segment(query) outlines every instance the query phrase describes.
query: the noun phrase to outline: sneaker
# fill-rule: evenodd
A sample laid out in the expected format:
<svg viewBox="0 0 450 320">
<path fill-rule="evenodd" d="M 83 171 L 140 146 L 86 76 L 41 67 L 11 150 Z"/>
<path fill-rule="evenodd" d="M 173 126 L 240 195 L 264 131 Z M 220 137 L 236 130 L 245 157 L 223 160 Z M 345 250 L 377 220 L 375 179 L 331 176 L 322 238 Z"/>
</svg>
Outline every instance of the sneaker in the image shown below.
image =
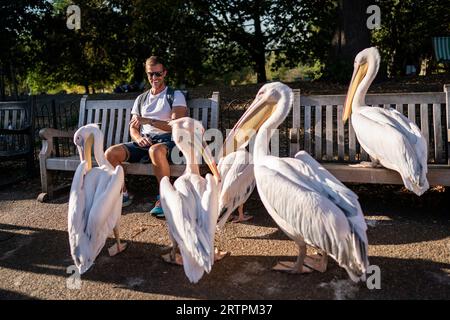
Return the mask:
<svg viewBox="0 0 450 320">
<path fill-rule="evenodd" d="M 126 207 L 132 204 L 132 201 L 133 199 L 135 197 L 127 193 L 123 193 L 122 208 Z"/>
<path fill-rule="evenodd" d="M 163 218 L 165 217 L 164 214 L 162 207 L 161 206 L 160 197 L 158 194 L 157 198 L 157 202 L 156 200 L 155 205 L 153 208 L 149 213 L 158 218 Z"/>
</svg>

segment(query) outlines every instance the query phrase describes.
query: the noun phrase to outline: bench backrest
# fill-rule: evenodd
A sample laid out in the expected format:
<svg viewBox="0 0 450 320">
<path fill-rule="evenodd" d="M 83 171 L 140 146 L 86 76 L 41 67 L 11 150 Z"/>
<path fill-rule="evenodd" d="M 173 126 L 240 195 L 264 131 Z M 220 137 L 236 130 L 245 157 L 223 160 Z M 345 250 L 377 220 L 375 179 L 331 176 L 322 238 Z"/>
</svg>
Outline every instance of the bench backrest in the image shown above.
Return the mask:
<svg viewBox="0 0 450 320">
<path fill-rule="evenodd" d="M 105 149 L 112 145 L 130 141 L 129 130 L 129 122 L 131 118 L 131 111 L 135 100 L 89 100 L 86 94 L 81 100 L 78 127 L 91 123 L 98 123 L 105 137 Z M 187 101 L 188 109 L 188 115 L 202 122 L 205 129 L 218 128 L 219 104 L 219 92 L 213 92 L 212 97 L 208 99 L 191 99 Z"/>
<path fill-rule="evenodd" d="M 30 114 L 29 101 L 10 101 L 8 102 L 0 102 L 0 128 L 5 129 L 11 128 L 14 129 L 22 129 L 30 124 L 31 115 Z"/>
<path fill-rule="evenodd" d="M 33 109 L 31 100 L 25 100 L 23 101 L 16 101 L 0 102 L 0 156 L 5 157 L 15 154 L 20 151 L 20 152 L 27 151 L 31 153 L 33 149 L 33 138 L 32 125 Z M 24 130 L 22 131 L 15 131 L 17 130 Z"/>
<path fill-rule="evenodd" d="M 368 155 L 358 144 L 350 119 L 345 125 L 342 120 L 343 106 L 345 99 L 345 95 L 318 95 L 302 96 L 297 88 L 294 92 L 294 100 L 290 147 L 290 155 L 294 156 L 299 150 L 305 150 L 319 161 L 354 162 L 368 160 Z M 418 93 L 367 94 L 365 104 L 387 108 L 395 108 L 417 124 L 421 130 L 428 144 L 428 162 L 433 163 L 450 163 L 448 151 L 448 135 L 450 121 L 449 108 L 449 86 L 444 86 L 444 92 Z"/>
</svg>

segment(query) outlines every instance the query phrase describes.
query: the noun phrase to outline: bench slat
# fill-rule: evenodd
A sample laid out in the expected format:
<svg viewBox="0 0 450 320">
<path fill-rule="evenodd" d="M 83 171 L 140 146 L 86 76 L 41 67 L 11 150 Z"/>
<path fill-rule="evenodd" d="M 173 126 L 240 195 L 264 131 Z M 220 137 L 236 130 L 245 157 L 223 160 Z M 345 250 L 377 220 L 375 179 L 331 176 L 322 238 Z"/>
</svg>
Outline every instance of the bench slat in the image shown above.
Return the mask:
<svg viewBox="0 0 450 320">
<path fill-rule="evenodd" d="M 315 126 L 314 130 L 315 140 L 315 159 L 320 160 L 318 161 L 322 160 L 322 106 L 318 105 L 316 106 L 315 107 Z"/>
<path fill-rule="evenodd" d="M 427 145 L 428 153 L 428 158 L 430 158 L 429 138 L 429 130 L 428 111 L 428 105 L 426 104 L 420 104 L 420 117 L 421 125 L 420 123 L 421 132 L 423 135 Z"/>
<path fill-rule="evenodd" d="M 351 122 L 351 118 L 350 117 L 348 121 L 349 129 L 349 161 L 355 161 L 356 159 L 356 137 L 354 129 Z"/>
<path fill-rule="evenodd" d="M 219 107 L 219 92 L 213 92 L 211 100 L 212 100 L 211 103 L 210 108 L 211 106 L 211 121 L 210 123 L 211 127 L 209 128 L 213 128 L 218 129 L 218 125 Z"/>
<path fill-rule="evenodd" d="M 300 142 L 300 130 L 301 124 L 300 126 L 301 112 L 300 108 L 301 101 L 300 90 L 298 89 L 294 89 L 293 91 L 294 95 L 293 110 L 292 112 L 293 116 L 293 130 L 290 131 L 295 133 L 292 135 L 291 133 L 291 140 L 290 146 L 292 153 L 289 155 L 293 156 L 301 149 Z"/>
<path fill-rule="evenodd" d="M 443 159 L 443 143 L 441 125 L 441 108 L 440 104 L 433 104 L 433 119 L 435 150 L 435 158 L 436 162 Z"/>
<path fill-rule="evenodd" d="M 94 122 L 92 123 L 99 123 L 100 117 L 100 109 L 92 109 L 94 113 Z M 90 108 L 90 110 L 88 112 L 92 110 Z"/>
<path fill-rule="evenodd" d="M 208 128 L 208 112 L 209 108 L 203 108 L 201 109 L 202 111 L 202 124 L 205 129 Z"/>
<path fill-rule="evenodd" d="M 123 120 L 123 110 L 121 107 L 119 110 L 118 108 L 117 124 L 116 133 L 114 143 L 117 144 L 121 143 L 121 139 Z"/>
<path fill-rule="evenodd" d="M 21 128 L 25 127 L 26 111 L 24 110 L 23 109 L 20 113 L 19 128 Z"/>
<path fill-rule="evenodd" d="M 4 118 L 3 127 L 4 129 L 8 129 L 9 120 L 9 116 L 10 110 L 5 110 L 4 113 Z"/>
<path fill-rule="evenodd" d="M 81 97 L 80 106 L 79 115 L 78 128 L 79 128 L 87 123 L 89 123 L 89 119 L 88 121 L 87 119 L 85 123 L 85 119 L 86 101 L 86 100 L 88 96 L 87 95 L 83 95 L 82 99 Z"/>
<path fill-rule="evenodd" d="M 124 130 L 123 141 L 124 143 L 129 142 L 129 124 L 131 117 L 131 109 L 126 109 L 126 112 L 124 124 Z"/>
<path fill-rule="evenodd" d="M 416 123 L 415 108 L 415 104 L 413 104 L 409 103 L 408 106 L 408 118 L 414 123 Z"/>
<path fill-rule="evenodd" d="M 404 114 L 403 111 L 403 105 L 401 104 L 397 104 L 395 108 L 396 108 L 396 109 L 399 113 Z"/>
<path fill-rule="evenodd" d="M 91 108 L 89 111 L 88 109 L 87 116 L 85 124 L 93 123 L 97 123 L 94 121 L 93 120 L 93 111 Z"/>
<path fill-rule="evenodd" d="M 108 109 L 102 109 L 101 112 L 101 129 L 105 137 L 107 134 L 107 126 L 106 128 L 107 119 Z"/>
<path fill-rule="evenodd" d="M 87 100 L 86 103 L 86 110 L 93 109 L 97 110 L 98 109 L 119 109 L 121 108 L 132 109 L 135 100 Z"/>
<path fill-rule="evenodd" d="M 109 124 L 108 129 L 107 143 L 107 147 L 109 147 L 112 145 L 114 130 L 114 125 L 116 121 L 115 117 L 116 109 L 111 109 L 110 112 Z"/>
<path fill-rule="evenodd" d="M 333 160 L 333 106 L 331 105 L 327 105 L 326 108 L 326 159 L 329 160 Z"/>
<path fill-rule="evenodd" d="M 343 105 L 338 105 L 337 108 L 337 134 L 338 154 L 338 159 L 343 161 L 344 157 L 344 149 L 345 151 L 344 144 L 344 124 L 342 120 L 343 114 Z"/>
<path fill-rule="evenodd" d="M 305 106 L 304 109 L 304 133 L 304 150 L 310 154 L 311 152 L 311 137 L 312 139 L 311 130 L 311 106 Z"/>
<path fill-rule="evenodd" d="M 12 113 L 12 121 L 11 121 L 13 129 L 20 129 L 20 128 L 17 124 L 17 116 L 18 110 L 13 110 Z"/>
<path fill-rule="evenodd" d="M 193 111 L 193 118 L 197 120 L 199 120 L 199 110 L 201 109 L 197 108 L 194 108 Z"/>
</svg>

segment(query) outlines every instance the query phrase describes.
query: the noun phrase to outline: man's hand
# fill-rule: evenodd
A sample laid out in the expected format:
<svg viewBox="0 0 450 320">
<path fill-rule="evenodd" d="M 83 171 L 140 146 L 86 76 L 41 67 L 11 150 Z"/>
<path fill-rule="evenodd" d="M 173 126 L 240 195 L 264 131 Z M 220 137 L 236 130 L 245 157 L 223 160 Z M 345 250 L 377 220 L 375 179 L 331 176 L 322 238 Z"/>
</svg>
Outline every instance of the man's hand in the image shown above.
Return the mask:
<svg viewBox="0 0 450 320">
<path fill-rule="evenodd" d="M 141 137 L 135 140 L 135 141 L 140 147 L 144 147 L 151 146 L 152 144 L 152 143 L 151 139 L 150 139 L 146 137 Z"/>
<path fill-rule="evenodd" d="M 139 127 L 145 124 L 151 124 L 152 120 L 151 119 L 140 117 L 142 116 L 133 115 L 132 120 L 131 118 L 130 124 L 131 126 L 136 128 L 137 129 L 141 128 Z"/>
</svg>

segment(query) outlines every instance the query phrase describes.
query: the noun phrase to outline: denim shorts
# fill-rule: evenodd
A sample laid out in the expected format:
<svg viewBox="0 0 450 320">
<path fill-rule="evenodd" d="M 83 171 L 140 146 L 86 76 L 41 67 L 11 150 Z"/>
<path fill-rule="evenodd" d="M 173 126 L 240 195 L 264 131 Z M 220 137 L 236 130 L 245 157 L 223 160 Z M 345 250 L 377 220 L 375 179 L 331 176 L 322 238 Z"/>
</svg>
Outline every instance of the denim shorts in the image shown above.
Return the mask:
<svg viewBox="0 0 450 320">
<path fill-rule="evenodd" d="M 122 145 L 127 149 L 128 153 L 127 157 L 126 162 L 135 163 L 139 162 L 142 163 L 150 163 L 151 161 L 149 155 L 149 150 L 150 146 L 141 147 L 135 142 L 129 142 Z M 172 133 L 164 133 L 166 134 L 152 135 L 148 135 L 146 136 L 152 140 L 152 144 L 164 144 L 168 150 L 167 155 L 168 159 L 171 152 L 175 145 L 174 141 L 172 139 Z"/>
</svg>

